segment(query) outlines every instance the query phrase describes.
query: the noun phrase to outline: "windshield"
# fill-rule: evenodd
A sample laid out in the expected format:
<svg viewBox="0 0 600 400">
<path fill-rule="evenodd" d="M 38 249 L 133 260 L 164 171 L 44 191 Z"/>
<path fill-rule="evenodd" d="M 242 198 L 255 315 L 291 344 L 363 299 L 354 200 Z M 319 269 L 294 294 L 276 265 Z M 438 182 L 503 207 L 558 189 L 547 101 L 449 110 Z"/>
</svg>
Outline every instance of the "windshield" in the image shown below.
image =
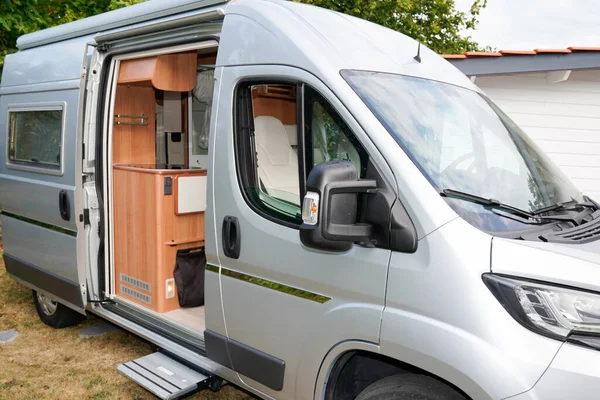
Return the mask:
<svg viewBox="0 0 600 400">
<path fill-rule="evenodd" d="M 393 74 L 361 71 L 343 71 L 342 75 L 430 182 L 439 192 L 448 189 L 469 193 L 486 199 L 490 198 L 523 210 L 533 212 L 543 207 L 572 200 L 582 201 L 580 193 L 553 163 L 527 136 L 524 132 L 484 95 L 461 87 L 430 80 Z M 483 229 L 492 231 L 520 229 L 519 223 L 503 218 L 480 206 L 453 199 L 447 199 L 448 203 L 464 218 Z"/>
</svg>

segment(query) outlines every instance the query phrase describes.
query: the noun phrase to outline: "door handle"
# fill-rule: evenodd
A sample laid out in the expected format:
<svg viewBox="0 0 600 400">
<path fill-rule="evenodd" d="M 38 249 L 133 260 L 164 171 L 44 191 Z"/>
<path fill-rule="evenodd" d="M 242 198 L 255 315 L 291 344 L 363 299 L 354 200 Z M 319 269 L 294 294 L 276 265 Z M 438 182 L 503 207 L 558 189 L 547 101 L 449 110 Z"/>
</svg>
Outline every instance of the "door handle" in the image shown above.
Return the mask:
<svg viewBox="0 0 600 400">
<path fill-rule="evenodd" d="M 225 255 L 230 258 L 238 259 L 240 254 L 241 242 L 241 234 L 239 226 L 239 221 L 237 217 L 231 216 L 226 216 L 223 221 L 222 232 L 222 240 L 223 250 Z"/>
<path fill-rule="evenodd" d="M 68 221 L 70 220 L 70 203 L 68 193 L 66 190 L 61 190 L 59 194 L 59 206 L 60 214 L 63 220 Z"/>
</svg>

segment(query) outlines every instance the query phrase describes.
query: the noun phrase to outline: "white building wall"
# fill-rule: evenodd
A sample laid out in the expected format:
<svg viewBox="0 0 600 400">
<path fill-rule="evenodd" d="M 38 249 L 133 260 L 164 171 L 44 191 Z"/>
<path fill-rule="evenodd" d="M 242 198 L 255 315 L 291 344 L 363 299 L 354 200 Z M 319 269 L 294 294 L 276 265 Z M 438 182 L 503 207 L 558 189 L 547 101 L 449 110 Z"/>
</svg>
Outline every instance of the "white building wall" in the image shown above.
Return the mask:
<svg viewBox="0 0 600 400">
<path fill-rule="evenodd" d="M 539 144 L 583 192 L 600 202 L 600 70 L 573 71 L 565 82 L 551 83 L 559 73 L 537 73 L 482 77 L 477 77 L 475 83 Z"/>
</svg>

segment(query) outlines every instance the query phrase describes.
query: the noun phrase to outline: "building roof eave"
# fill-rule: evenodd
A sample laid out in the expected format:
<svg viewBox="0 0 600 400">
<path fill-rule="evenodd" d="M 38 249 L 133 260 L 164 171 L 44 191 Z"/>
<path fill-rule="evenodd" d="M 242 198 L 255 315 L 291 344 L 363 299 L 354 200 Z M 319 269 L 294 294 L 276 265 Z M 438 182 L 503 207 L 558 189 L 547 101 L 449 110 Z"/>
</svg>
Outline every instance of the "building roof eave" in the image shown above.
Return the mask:
<svg viewBox="0 0 600 400">
<path fill-rule="evenodd" d="M 447 59 L 451 63 L 467 76 L 497 75 L 504 74 L 569 70 L 593 69 L 600 68 L 600 52 L 574 52 L 572 53 L 547 53 L 532 55 L 506 56 L 500 57 L 453 58 Z"/>
</svg>

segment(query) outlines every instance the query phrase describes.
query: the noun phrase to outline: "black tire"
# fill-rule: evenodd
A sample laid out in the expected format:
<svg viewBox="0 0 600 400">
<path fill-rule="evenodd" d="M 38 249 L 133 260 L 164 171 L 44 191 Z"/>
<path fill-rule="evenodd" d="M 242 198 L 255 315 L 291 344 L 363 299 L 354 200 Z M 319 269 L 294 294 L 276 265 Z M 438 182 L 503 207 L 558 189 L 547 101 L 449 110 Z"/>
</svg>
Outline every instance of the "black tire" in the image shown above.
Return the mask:
<svg viewBox="0 0 600 400">
<path fill-rule="evenodd" d="M 374 383 L 369 386 L 357 396 L 356 400 L 466 400 L 464 396 L 454 389 L 435 379 L 424 375 L 410 374 L 401 374 L 388 377 L 380 380 Z"/>
<path fill-rule="evenodd" d="M 42 295 L 38 296 L 37 292 L 33 289 L 33 299 L 38 314 L 41 320 L 47 325 L 55 329 L 59 329 L 76 325 L 82 322 L 85 318 L 85 316 L 59 303 L 52 302 L 52 308 L 55 307 L 54 311 L 47 306 L 40 303 L 40 297 L 45 297 Z"/>
</svg>

